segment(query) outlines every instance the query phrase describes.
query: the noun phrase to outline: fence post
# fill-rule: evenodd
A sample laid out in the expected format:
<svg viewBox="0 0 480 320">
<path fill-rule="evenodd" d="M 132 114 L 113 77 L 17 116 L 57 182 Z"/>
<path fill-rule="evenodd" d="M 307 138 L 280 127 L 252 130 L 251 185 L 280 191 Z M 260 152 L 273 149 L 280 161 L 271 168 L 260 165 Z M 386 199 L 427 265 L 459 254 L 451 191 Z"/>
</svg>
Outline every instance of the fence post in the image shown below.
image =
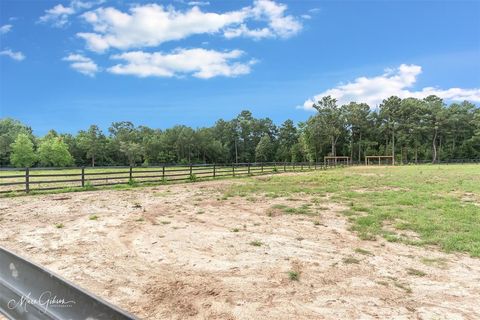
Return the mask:
<svg viewBox="0 0 480 320">
<path fill-rule="evenodd" d="M 129 182 L 133 180 L 133 168 L 130 164 L 129 169 Z"/>
<path fill-rule="evenodd" d="M 303 167 L 304 165 L 302 161 L 301 166 L 301 171 L 303 171 Z"/>
<path fill-rule="evenodd" d="M 315 160 L 314 165 L 314 170 L 317 170 L 317 163 Z"/>
<path fill-rule="evenodd" d="M 250 175 L 250 169 L 251 163 L 248 163 L 247 168 L 248 166 L 248 175 Z"/>
<path fill-rule="evenodd" d="M 286 172 L 286 162 L 284 162 L 284 172 Z"/>
<path fill-rule="evenodd" d="M 232 176 L 235 177 L 235 165 L 236 164 L 232 163 Z"/>
<path fill-rule="evenodd" d="M 81 171 L 81 184 L 82 188 L 85 187 L 85 167 L 82 166 Z"/>
<path fill-rule="evenodd" d="M 163 165 L 162 168 L 162 180 L 165 181 L 165 165 Z"/>
<path fill-rule="evenodd" d="M 192 177 L 192 172 L 193 174 L 192 169 L 192 163 L 190 163 L 190 177 Z"/>
<path fill-rule="evenodd" d="M 261 163 L 261 172 L 263 173 L 264 172 L 263 163 L 262 161 Z"/>
<path fill-rule="evenodd" d="M 214 162 L 213 167 L 213 178 L 217 177 L 216 176 L 216 165 Z"/>
<path fill-rule="evenodd" d="M 28 166 L 25 170 L 25 192 L 28 193 L 29 193 L 30 189 L 29 182 L 29 170 Z"/>
</svg>

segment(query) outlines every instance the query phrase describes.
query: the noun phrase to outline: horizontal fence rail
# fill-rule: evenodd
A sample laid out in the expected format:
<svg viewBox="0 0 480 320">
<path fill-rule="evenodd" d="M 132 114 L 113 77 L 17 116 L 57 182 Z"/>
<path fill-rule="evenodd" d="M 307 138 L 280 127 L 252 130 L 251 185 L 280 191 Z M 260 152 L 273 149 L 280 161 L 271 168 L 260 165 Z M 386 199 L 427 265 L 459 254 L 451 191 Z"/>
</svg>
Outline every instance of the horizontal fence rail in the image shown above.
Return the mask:
<svg viewBox="0 0 480 320">
<path fill-rule="evenodd" d="M 312 162 L 273 162 L 218 164 L 191 164 L 187 165 L 173 164 L 168 164 L 157 166 L 139 166 L 81 167 L 51 168 L 0 168 L 0 194 L 13 193 L 28 193 L 34 191 L 44 191 L 68 189 L 89 189 L 100 186 L 131 185 L 150 183 L 161 183 L 191 181 L 230 177 L 237 177 L 253 175 L 310 170 L 322 170 L 333 167 L 351 165 L 364 165 L 363 162 L 336 160 L 338 161 Z M 473 163 L 480 164 L 480 159 L 449 159 L 434 162 L 438 164 L 462 164 Z M 430 161 L 418 161 L 404 162 L 397 161 L 396 165 L 420 164 L 433 163 Z"/>
</svg>

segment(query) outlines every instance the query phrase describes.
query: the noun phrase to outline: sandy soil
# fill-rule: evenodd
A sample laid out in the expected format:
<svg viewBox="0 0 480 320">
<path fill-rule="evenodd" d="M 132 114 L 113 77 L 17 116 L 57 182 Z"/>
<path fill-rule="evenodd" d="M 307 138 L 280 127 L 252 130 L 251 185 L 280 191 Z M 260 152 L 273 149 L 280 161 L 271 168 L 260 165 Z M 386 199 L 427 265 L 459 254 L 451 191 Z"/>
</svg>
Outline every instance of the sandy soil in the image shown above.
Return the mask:
<svg viewBox="0 0 480 320">
<path fill-rule="evenodd" d="M 387 242 L 382 239 L 375 241 L 363 241 L 350 231 L 348 223 L 341 212 L 344 208 L 326 198 L 319 198 L 322 210 L 319 217 L 281 214 L 270 209 L 273 204 L 301 205 L 312 199 L 266 198 L 262 196 L 222 199 L 222 190 L 242 180 L 223 181 L 164 186 L 126 191 L 101 191 L 0 199 L 0 244 L 44 266 L 143 319 L 480 319 L 480 261 L 463 254 L 444 254 L 432 248 L 423 248 Z M 299 272 L 299 281 L 290 281 L 288 271 Z M 261 241 L 261 246 L 253 246 L 251 241 Z M 89 220 L 92 215 L 98 216 L 98 220 Z"/>
</svg>

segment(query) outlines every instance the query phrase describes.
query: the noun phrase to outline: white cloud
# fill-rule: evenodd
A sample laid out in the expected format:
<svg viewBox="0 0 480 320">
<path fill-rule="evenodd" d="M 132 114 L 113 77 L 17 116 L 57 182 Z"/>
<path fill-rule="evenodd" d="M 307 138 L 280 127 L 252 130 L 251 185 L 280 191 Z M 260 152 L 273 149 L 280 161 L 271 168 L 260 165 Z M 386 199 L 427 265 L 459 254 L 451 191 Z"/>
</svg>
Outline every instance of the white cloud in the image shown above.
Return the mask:
<svg viewBox="0 0 480 320">
<path fill-rule="evenodd" d="M 210 5 L 210 2 L 208 1 L 192 1 L 188 2 L 188 5 L 193 6 L 205 6 Z"/>
<path fill-rule="evenodd" d="M 298 19 L 290 15 L 284 15 L 288 6 L 269 0 L 256 0 L 253 5 L 236 10 L 222 13 L 203 12 L 197 5 L 184 11 L 177 10 L 171 6 L 166 7 L 156 4 L 138 5 L 130 8 L 129 12 L 123 12 L 113 7 L 101 8 L 82 14 L 83 19 L 92 26 L 94 32 L 84 32 L 76 34 L 85 40 L 89 49 L 98 52 L 103 52 L 113 47 L 122 50 L 145 47 L 154 47 L 168 41 L 183 39 L 196 34 L 207 34 L 222 33 L 225 37 L 230 38 L 242 36 L 255 38 L 274 37 L 289 37 L 300 31 L 302 26 Z M 248 21 L 254 21 L 258 23 L 266 22 L 266 26 L 259 29 L 250 29 L 246 26 Z"/>
<path fill-rule="evenodd" d="M 0 27 L 0 34 L 5 34 L 11 31 L 12 27 L 12 25 L 11 24 L 7 24 Z"/>
<path fill-rule="evenodd" d="M 15 52 L 10 49 L 5 49 L 7 50 L 0 51 L 0 55 L 7 56 L 17 61 L 21 61 L 25 59 L 25 55 L 21 52 Z"/>
<path fill-rule="evenodd" d="M 240 62 L 231 61 L 241 57 L 244 53 L 239 50 L 235 50 L 222 52 L 198 48 L 196 49 L 176 49 L 171 53 L 167 54 L 160 52 L 150 53 L 139 51 L 135 51 L 114 55 L 110 58 L 117 60 L 122 60 L 125 62 L 109 68 L 108 71 L 115 74 L 130 75 L 134 75 L 140 77 L 147 77 L 151 76 L 162 77 L 169 77 L 187 75 L 192 75 L 198 78 L 206 79 L 218 76 L 234 77 L 239 75 L 248 74 L 250 71 L 250 67 L 256 61 Z"/>
<path fill-rule="evenodd" d="M 457 88 L 442 89 L 433 87 L 426 87 L 420 90 L 415 91 L 410 89 L 415 83 L 422 70 L 421 66 L 401 64 L 397 69 L 388 69 L 381 75 L 373 77 L 360 77 L 346 84 L 341 84 L 334 88 L 325 91 L 317 95 L 312 99 L 306 100 L 301 108 L 308 110 L 315 110 L 312 106 L 313 103 L 325 96 L 329 95 L 337 99 L 339 104 L 345 104 L 353 101 L 366 103 L 373 107 L 377 106 L 386 98 L 393 96 L 397 96 L 401 98 L 413 97 L 416 98 L 424 98 L 430 95 L 435 95 L 443 99 L 448 100 L 461 101 L 466 100 L 480 102 L 480 88 L 467 89 Z"/>
<path fill-rule="evenodd" d="M 99 69 L 96 63 L 91 59 L 80 54 L 71 54 L 66 57 L 65 56 L 62 60 L 66 61 L 71 62 L 70 66 L 75 70 L 85 75 L 93 77 L 99 70 Z"/>
<path fill-rule="evenodd" d="M 100 0 L 93 2 L 85 2 L 77 0 L 72 0 L 69 6 L 65 6 L 62 4 L 56 4 L 53 8 L 45 10 L 45 14 L 39 18 L 38 22 L 43 23 L 51 23 L 55 27 L 64 27 L 68 22 L 70 16 L 84 10 L 90 9 L 97 4 L 103 3 L 104 0 Z"/>
</svg>

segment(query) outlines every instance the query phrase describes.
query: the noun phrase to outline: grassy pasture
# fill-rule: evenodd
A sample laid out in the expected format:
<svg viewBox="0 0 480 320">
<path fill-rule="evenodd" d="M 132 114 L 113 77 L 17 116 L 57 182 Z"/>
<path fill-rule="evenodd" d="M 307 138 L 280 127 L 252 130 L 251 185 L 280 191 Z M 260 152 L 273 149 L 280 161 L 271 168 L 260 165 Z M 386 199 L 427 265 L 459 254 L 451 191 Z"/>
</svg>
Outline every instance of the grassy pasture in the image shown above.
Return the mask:
<svg viewBox="0 0 480 320">
<path fill-rule="evenodd" d="M 225 192 L 225 197 L 238 196 L 246 197 L 261 194 L 271 197 L 300 197 L 304 195 L 313 196 L 313 202 L 320 202 L 326 199 L 345 205 L 350 209 L 343 211 L 352 223 L 352 229 L 364 240 L 374 240 L 380 236 L 392 242 L 400 242 L 417 245 L 437 245 L 445 251 L 460 251 L 467 252 L 476 257 L 480 257 L 480 165 L 426 165 L 422 166 L 377 167 L 354 167 L 329 171 L 319 171 L 293 176 L 273 176 L 268 179 L 247 179 L 243 185 L 233 187 Z M 294 209 L 280 208 L 287 213 Z"/>
</svg>

